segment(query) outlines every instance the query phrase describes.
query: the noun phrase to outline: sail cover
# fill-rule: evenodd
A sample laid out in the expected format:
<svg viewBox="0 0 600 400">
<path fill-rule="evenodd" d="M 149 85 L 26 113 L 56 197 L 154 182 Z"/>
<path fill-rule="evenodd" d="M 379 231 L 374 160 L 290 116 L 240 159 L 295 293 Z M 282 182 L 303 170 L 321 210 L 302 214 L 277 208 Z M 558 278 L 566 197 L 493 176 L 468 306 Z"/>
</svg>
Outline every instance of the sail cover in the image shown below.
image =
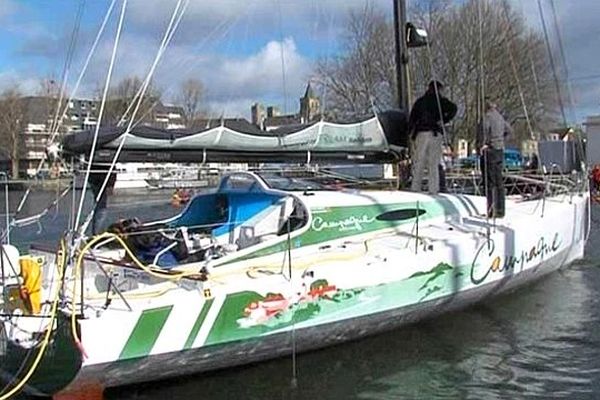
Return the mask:
<svg viewBox="0 0 600 400">
<path fill-rule="evenodd" d="M 258 132 L 251 133 L 233 129 L 225 124 L 202 130 L 164 130 L 143 126 L 134 127 L 128 134 L 125 127 L 113 127 L 100 129 L 95 159 L 99 160 L 112 158 L 122 142 L 124 142 L 119 161 L 154 161 L 159 160 L 189 162 L 227 161 L 272 160 L 276 162 L 304 159 L 310 157 L 354 160 L 364 158 L 371 160 L 394 158 L 390 151 L 390 144 L 398 140 L 388 140 L 402 130 L 397 127 L 387 128 L 396 132 L 385 132 L 383 126 L 389 125 L 390 118 L 380 116 L 349 124 L 340 124 L 322 121 L 284 131 Z M 63 152 L 73 155 L 89 153 L 93 142 L 94 130 L 75 133 L 67 136 L 63 140 Z"/>
</svg>

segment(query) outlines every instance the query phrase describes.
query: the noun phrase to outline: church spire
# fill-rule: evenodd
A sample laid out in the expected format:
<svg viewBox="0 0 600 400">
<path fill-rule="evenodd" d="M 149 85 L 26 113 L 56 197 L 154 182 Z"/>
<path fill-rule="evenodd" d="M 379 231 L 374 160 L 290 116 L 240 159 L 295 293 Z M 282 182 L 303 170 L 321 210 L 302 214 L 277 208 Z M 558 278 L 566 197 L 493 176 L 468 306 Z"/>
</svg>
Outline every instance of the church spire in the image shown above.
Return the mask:
<svg viewBox="0 0 600 400">
<path fill-rule="evenodd" d="M 306 89 L 304 96 L 305 99 L 311 98 L 314 99 L 318 97 L 315 94 L 311 84 L 309 80 Z"/>
</svg>

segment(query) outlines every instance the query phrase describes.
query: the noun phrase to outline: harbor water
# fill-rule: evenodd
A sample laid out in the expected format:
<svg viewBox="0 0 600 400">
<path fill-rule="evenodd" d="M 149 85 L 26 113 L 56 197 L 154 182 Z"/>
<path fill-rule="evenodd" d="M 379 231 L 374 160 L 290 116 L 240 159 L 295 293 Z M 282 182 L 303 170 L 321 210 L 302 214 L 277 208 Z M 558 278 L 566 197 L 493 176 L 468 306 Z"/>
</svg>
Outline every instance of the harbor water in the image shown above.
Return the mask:
<svg viewBox="0 0 600 400">
<path fill-rule="evenodd" d="M 594 205 L 592 213 L 594 221 L 585 259 L 574 264 L 530 286 L 464 310 L 381 335 L 298 356 L 294 371 L 292 356 L 258 364 L 205 374 L 106 390 L 105 399 L 413 399 L 600 399 L 600 206 Z M 115 196 L 109 204 L 108 221 L 135 216 L 144 220 L 170 216 L 181 210 L 170 205 L 170 192 L 158 192 L 141 196 Z M 67 196 L 38 223 L 18 228 L 11 234 L 11 241 L 24 248 L 33 242 L 54 243 L 68 225 L 71 199 Z M 56 198 L 56 192 L 36 192 L 23 210 L 23 215 L 32 215 Z M 15 207 L 21 193 L 11 192 L 11 208 Z M 0 213 L 4 213 L 4 197 L 2 199 Z"/>
</svg>

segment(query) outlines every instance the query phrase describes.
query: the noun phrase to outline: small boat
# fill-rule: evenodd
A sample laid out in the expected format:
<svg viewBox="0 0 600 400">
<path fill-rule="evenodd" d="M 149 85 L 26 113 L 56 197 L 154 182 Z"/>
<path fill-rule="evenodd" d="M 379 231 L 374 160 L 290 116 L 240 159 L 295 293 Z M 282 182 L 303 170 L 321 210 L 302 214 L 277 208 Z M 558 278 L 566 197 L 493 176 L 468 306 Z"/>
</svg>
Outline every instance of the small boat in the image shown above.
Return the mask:
<svg viewBox="0 0 600 400">
<path fill-rule="evenodd" d="M 173 194 L 171 198 L 171 205 L 174 207 L 180 207 L 188 203 L 192 196 L 192 194 L 191 190 L 181 189 L 183 188 L 177 188 L 175 192 Z"/>
</svg>

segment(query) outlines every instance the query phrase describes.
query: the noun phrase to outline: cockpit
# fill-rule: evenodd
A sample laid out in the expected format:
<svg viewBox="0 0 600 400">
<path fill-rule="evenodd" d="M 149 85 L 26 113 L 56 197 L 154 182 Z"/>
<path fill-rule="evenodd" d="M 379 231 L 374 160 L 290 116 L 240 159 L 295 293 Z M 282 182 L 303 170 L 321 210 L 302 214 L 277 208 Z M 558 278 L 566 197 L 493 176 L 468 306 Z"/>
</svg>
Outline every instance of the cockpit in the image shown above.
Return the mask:
<svg viewBox="0 0 600 400">
<path fill-rule="evenodd" d="M 144 229 L 159 232 L 151 237 L 141 238 L 137 235 L 132 235 L 129 243 L 141 260 L 166 268 L 171 268 L 181 264 L 219 258 L 232 253 L 265 243 L 274 243 L 286 239 L 288 233 L 301 229 L 308 222 L 308 213 L 303 203 L 291 193 L 271 188 L 266 181 L 256 174 L 244 172 L 239 172 L 223 177 L 216 191 L 197 195 L 189 203 L 182 213 L 166 221 L 144 224 Z"/>
</svg>

